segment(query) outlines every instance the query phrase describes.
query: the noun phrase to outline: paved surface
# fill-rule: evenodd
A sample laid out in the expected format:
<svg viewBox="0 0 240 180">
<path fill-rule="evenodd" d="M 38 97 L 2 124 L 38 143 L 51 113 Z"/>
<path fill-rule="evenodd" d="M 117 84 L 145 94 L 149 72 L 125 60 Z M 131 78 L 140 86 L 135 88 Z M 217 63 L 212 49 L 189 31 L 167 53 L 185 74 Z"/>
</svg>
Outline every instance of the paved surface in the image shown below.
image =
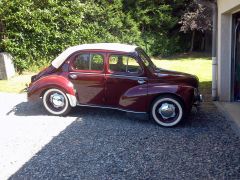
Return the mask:
<svg viewBox="0 0 240 180">
<path fill-rule="evenodd" d="M 234 122 L 233 127 L 233 129 L 234 127 L 236 131 L 240 136 L 240 102 L 215 102 L 215 104 L 219 109 L 221 111 L 225 112 L 226 117 L 227 117 L 233 121 Z"/>
<path fill-rule="evenodd" d="M 47 116 L 40 104 L 30 104 L 26 102 L 26 96 L 22 94 L 23 95 L 6 94 L 0 93 L 0 159 L 0 179 L 6 179 L 13 174 L 47 144 L 51 141 L 53 137 L 57 135 L 76 119 L 76 117 L 60 118 L 51 116 Z"/>
<path fill-rule="evenodd" d="M 207 102 L 203 104 L 203 108 L 198 112 L 193 110 L 187 122 L 174 128 L 163 128 L 147 120 L 145 116 L 141 115 L 136 115 L 110 110 L 106 110 L 90 108 L 77 108 L 67 117 L 58 117 L 46 116 L 42 107 L 39 103 L 34 105 L 24 102 L 24 97 L 17 95 L 10 95 L 0 94 L 0 105 L 1 109 L 0 118 L 0 179 L 8 178 L 13 179 L 240 179 L 240 139 L 231 128 L 229 122 L 222 116 L 211 102 Z M 7 138 L 6 142 L 3 138 Z"/>
</svg>

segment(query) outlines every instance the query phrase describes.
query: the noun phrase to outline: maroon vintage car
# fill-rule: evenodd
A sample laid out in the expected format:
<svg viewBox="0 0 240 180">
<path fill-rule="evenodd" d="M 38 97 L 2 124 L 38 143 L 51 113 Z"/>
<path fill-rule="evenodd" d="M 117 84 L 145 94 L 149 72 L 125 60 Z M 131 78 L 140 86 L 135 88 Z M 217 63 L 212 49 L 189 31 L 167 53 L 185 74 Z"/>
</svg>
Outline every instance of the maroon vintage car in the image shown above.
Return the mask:
<svg viewBox="0 0 240 180">
<path fill-rule="evenodd" d="M 32 77 L 31 82 L 28 88 L 28 101 L 34 101 L 42 97 L 43 104 L 46 110 L 53 115 L 65 115 L 70 111 L 72 107 L 79 106 L 89 106 L 115 109 L 139 113 L 150 113 L 153 119 L 159 124 L 163 126 L 173 126 L 180 122 L 191 110 L 192 106 L 199 103 L 201 99 L 198 88 L 199 82 L 197 77 L 189 74 L 183 73 L 157 68 L 151 60 L 143 50 L 136 46 L 114 43 L 101 43 L 97 44 L 87 44 L 71 47 L 62 52 L 52 63 L 49 67 Z"/>
</svg>

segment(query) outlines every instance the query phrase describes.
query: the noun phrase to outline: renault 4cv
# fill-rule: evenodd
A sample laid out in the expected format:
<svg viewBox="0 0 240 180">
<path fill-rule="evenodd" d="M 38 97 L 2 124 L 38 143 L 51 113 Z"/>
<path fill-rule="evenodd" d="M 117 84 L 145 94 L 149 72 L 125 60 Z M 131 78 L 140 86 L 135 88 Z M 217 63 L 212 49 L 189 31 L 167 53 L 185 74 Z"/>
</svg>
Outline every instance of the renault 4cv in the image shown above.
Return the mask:
<svg viewBox="0 0 240 180">
<path fill-rule="evenodd" d="M 42 97 L 43 106 L 50 114 L 57 115 L 67 115 L 71 109 L 76 106 L 88 106 L 114 109 L 137 113 L 149 113 L 154 121 L 160 125 L 169 127 L 174 126 L 184 119 L 191 110 L 193 105 L 201 103 L 202 96 L 199 92 L 199 81 L 196 76 L 184 73 L 167 70 L 156 67 L 144 50 L 137 46 L 115 43 L 98 43 L 96 44 L 86 44 L 70 47 L 68 48 L 52 61 L 51 65 L 36 75 L 32 76 L 31 81 L 27 90 L 29 101 L 35 101 Z"/>
</svg>

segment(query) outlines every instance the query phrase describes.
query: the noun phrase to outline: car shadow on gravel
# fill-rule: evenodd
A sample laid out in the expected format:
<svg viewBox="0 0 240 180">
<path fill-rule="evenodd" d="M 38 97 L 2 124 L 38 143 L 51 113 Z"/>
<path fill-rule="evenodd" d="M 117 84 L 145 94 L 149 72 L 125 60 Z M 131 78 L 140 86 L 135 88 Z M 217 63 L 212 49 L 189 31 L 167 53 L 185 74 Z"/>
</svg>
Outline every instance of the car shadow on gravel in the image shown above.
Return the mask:
<svg viewBox="0 0 240 180">
<path fill-rule="evenodd" d="M 6 115 L 13 115 L 11 114 L 18 116 L 34 116 L 47 115 L 47 114 L 43 106 L 42 107 L 42 102 L 40 101 L 38 101 L 34 103 L 28 102 L 22 102 L 16 105 L 10 109 L 11 110 L 7 112 Z"/>
<path fill-rule="evenodd" d="M 137 121 L 141 123 L 148 123 L 156 125 L 156 123 L 151 119 L 149 114 L 147 113 L 131 113 L 118 110 L 106 109 L 90 107 L 82 107 L 78 106 L 74 108 L 73 108 L 67 116 L 64 117 L 69 117 L 84 118 L 90 115 L 91 116 L 94 114 L 98 114 L 98 115 L 108 119 L 109 114 L 111 114 L 119 116 L 124 120 Z M 50 116 L 48 117 L 55 116 L 50 114 L 44 109 L 44 108 L 41 101 L 39 101 L 34 103 L 28 102 L 22 102 L 14 106 L 6 115 L 10 115 L 13 114 L 16 116 Z M 190 123 L 190 122 L 195 119 L 191 117 L 194 116 L 199 113 L 200 113 L 194 106 L 190 115 L 190 116 L 185 119 L 184 122 L 178 124 L 177 127 L 184 127 Z M 110 119 L 114 119 L 114 117 Z"/>
<path fill-rule="evenodd" d="M 172 128 L 164 128 L 150 122 L 143 116 L 111 110 L 81 107 L 74 109 L 70 115 L 77 117 L 75 121 L 62 131 L 59 135 L 55 137 L 15 173 L 9 179 L 149 179 L 170 178 L 181 179 L 188 178 L 209 179 L 213 178 L 217 179 L 236 178 L 240 178 L 240 151 L 239 153 L 240 142 L 239 137 L 234 134 L 230 126 L 212 103 L 204 103 L 203 108 L 198 112 L 193 110 L 187 122 L 179 126 Z M 20 104 L 14 114 L 21 116 L 33 116 L 34 113 L 24 112 L 24 104 Z M 42 109 L 38 112 L 36 107 L 35 115 L 42 114 Z"/>
<path fill-rule="evenodd" d="M 130 120 L 137 121 L 141 123 L 154 123 L 151 121 L 149 121 L 149 115 L 146 113 L 138 113 L 140 114 L 126 112 L 117 110 L 107 109 L 88 107 L 82 107 L 78 106 L 74 108 L 73 108 L 67 116 L 64 117 L 76 117 L 76 119 L 81 118 L 79 119 L 83 119 L 86 117 L 91 116 L 94 114 L 98 114 L 98 116 L 100 116 L 104 118 L 109 116 L 109 114 L 113 114 L 117 116 L 121 117 L 122 120 Z M 24 116 L 43 116 L 47 116 L 51 117 L 52 116 L 57 117 L 49 114 L 44 108 L 41 101 L 39 101 L 35 103 L 27 102 L 22 102 L 14 106 L 6 115 Z M 58 117 L 61 119 L 61 116 Z"/>
</svg>

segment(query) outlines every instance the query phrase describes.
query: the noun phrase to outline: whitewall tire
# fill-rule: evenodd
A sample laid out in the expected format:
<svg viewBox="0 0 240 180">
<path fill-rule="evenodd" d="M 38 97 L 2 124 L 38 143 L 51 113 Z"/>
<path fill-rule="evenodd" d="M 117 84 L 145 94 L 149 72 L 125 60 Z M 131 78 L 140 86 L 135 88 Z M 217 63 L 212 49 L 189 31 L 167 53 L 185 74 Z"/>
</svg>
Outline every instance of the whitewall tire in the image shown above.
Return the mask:
<svg viewBox="0 0 240 180">
<path fill-rule="evenodd" d="M 158 98 L 153 102 L 151 110 L 151 115 L 155 122 L 161 126 L 170 127 L 177 125 L 183 118 L 185 113 L 184 112 L 184 108 L 183 104 L 179 99 L 174 97 L 175 96 L 163 96 Z"/>
<path fill-rule="evenodd" d="M 49 113 L 53 115 L 57 115 L 62 116 L 68 114 L 71 109 L 71 107 L 68 99 L 66 95 L 63 91 L 59 90 L 60 89 L 52 88 L 54 89 L 50 89 L 45 92 L 42 99 L 43 100 L 43 104 L 45 108 Z"/>
</svg>

